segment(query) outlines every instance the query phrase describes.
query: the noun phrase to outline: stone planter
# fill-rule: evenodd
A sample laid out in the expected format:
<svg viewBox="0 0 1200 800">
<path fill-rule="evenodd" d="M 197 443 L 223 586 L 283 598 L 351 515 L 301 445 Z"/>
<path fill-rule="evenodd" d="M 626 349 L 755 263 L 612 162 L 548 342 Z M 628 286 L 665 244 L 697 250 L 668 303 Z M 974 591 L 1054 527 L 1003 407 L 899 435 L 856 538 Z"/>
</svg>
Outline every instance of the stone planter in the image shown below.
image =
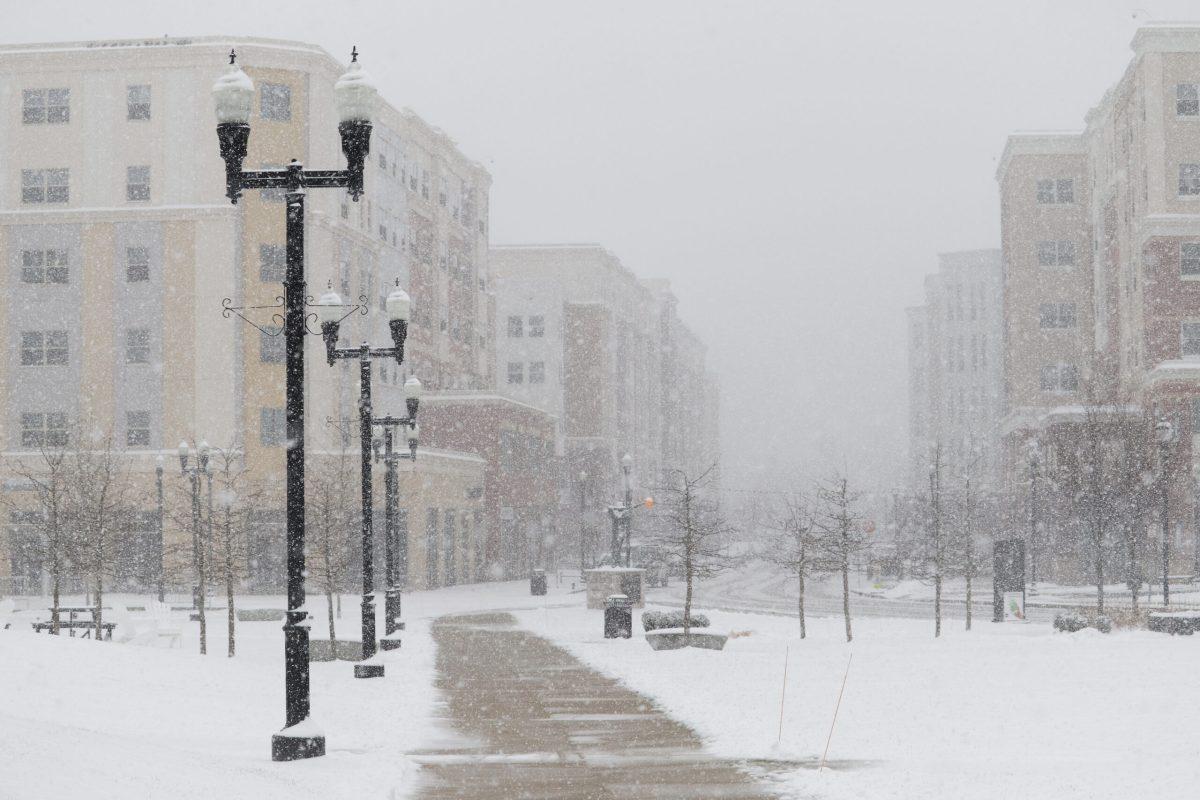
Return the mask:
<svg viewBox="0 0 1200 800">
<path fill-rule="evenodd" d="M 286 615 L 284 610 L 280 609 L 260 608 L 248 608 L 244 609 L 235 609 L 236 619 L 241 622 L 270 622 L 283 621 Z"/>
<path fill-rule="evenodd" d="M 336 660 L 356 662 L 362 660 L 362 641 L 346 640 L 336 640 L 332 642 L 326 639 L 314 639 L 309 639 L 309 662 L 324 662 Z"/>
<path fill-rule="evenodd" d="M 703 649 L 722 650 L 728 639 L 727 635 L 703 630 L 691 630 L 686 636 L 682 629 L 664 629 L 646 632 L 645 638 L 653 650 L 674 650 L 689 646 Z"/>
</svg>

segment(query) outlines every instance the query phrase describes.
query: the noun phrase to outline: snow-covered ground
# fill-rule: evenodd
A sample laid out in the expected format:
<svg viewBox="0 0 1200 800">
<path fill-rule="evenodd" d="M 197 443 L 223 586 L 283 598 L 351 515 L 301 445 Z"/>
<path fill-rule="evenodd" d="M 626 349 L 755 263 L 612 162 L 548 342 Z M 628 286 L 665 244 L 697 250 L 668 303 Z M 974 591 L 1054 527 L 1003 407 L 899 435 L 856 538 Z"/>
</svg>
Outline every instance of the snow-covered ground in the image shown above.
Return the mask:
<svg viewBox="0 0 1200 800">
<path fill-rule="evenodd" d="M 638 632 L 631 640 L 603 640 L 600 612 L 576 607 L 519 613 L 523 625 L 554 640 L 592 666 L 657 699 L 664 709 L 699 732 L 715 754 L 738 758 L 799 762 L 785 769 L 784 785 L 801 798 L 946 798 L 1052 800 L 1192 796 L 1200 776 L 1200 684 L 1194 679 L 1200 639 L 1139 632 L 1055 634 L 1048 625 L 977 622 L 968 634 L 956 620 L 937 641 L 924 621 L 874 618 L 855 621 L 855 642 L 846 644 L 841 618 L 813 618 L 807 639 L 800 641 L 795 621 L 778 616 L 709 612 L 714 629 L 750 633 L 730 640 L 724 651 L 653 652 Z M 828 754 L 835 767 L 818 773 L 813 764 L 824 752 L 841 681 L 854 654 Z M 788 664 L 781 736 L 779 727 L 785 656 Z"/>
<path fill-rule="evenodd" d="M 383 655 L 388 671 L 383 679 L 355 680 L 349 662 L 312 663 L 312 718 L 327 734 L 327 757 L 282 765 L 270 761 L 270 736 L 284 725 L 282 635 L 280 622 L 238 623 L 238 656 L 226 657 L 224 611 L 209 614 L 209 656 L 198 654 L 198 625 L 176 614 L 184 646 L 174 649 L 32 633 L 28 620 L 49 604 L 35 598 L 27 611 L 1 615 L 15 624 L 0 633 L 0 729 L 5 732 L 4 754 L 0 761 L 0 798 L 139 800 L 146 798 L 255 798 L 391 800 L 405 796 L 415 768 L 405 754 L 435 744 L 443 734 L 435 725 L 434 650 L 428 631 L 429 620 L 442 614 L 481 608 L 534 607 L 555 602 L 583 602 L 552 574 L 549 597 L 530 597 L 527 582 L 466 586 L 404 595 L 405 634 L 402 649 Z M 337 632 L 355 638 L 359 623 L 358 597 L 345 595 Z M 324 598 L 309 596 L 314 638 L 327 633 Z M 243 597 L 242 605 L 280 607 L 283 598 Z M 147 598 L 113 594 L 105 605 L 144 604 Z M 121 620 L 127 616 L 118 611 L 108 618 Z"/>
</svg>

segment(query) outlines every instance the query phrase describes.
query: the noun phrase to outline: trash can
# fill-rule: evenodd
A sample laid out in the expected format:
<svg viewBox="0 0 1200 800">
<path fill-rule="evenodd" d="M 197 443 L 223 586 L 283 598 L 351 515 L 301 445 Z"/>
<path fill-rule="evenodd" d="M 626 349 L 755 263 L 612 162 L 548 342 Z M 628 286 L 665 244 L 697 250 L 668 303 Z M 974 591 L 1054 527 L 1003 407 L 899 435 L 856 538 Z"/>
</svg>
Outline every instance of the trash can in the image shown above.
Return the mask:
<svg viewBox="0 0 1200 800">
<path fill-rule="evenodd" d="M 632 628 L 632 601 L 628 596 L 621 594 L 607 596 L 606 601 L 604 623 L 604 638 L 631 638 Z"/>
<path fill-rule="evenodd" d="M 531 575 L 530 582 L 530 587 L 531 595 L 540 596 L 547 594 L 547 578 L 544 570 L 540 569 L 534 569 Z"/>
</svg>

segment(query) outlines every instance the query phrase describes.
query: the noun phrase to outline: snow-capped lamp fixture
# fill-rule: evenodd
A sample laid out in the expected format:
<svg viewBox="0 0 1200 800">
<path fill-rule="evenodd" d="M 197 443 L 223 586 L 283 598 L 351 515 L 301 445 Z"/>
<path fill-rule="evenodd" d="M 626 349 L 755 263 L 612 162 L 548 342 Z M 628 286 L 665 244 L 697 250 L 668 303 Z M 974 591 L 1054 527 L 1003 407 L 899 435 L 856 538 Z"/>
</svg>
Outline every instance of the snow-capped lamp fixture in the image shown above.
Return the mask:
<svg viewBox="0 0 1200 800">
<path fill-rule="evenodd" d="M 414 375 L 407 378 L 404 385 L 404 390 L 407 414 L 411 420 L 415 420 L 418 411 L 420 399 L 422 391 L 422 385 L 417 377 Z"/>
<path fill-rule="evenodd" d="M 363 192 L 363 177 L 365 160 L 368 154 L 372 122 L 378 94 L 376 86 L 358 61 L 357 47 L 352 49 L 351 62 L 347 70 L 335 83 L 334 91 L 339 121 L 339 131 L 350 177 L 348 191 L 356 201 Z"/>
<path fill-rule="evenodd" d="M 210 447 L 206 441 L 202 441 L 199 446 L 197 456 L 197 464 L 192 470 L 199 473 L 207 473 L 210 453 Z M 181 441 L 178 448 L 178 452 L 182 474 L 189 474 L 189 463 L 190 449 L 186 441 Z"/>
<path fill-rule="evenodd" d="M 318 319 L 320 323 L 322 336 L 325 344 L 328 363 L 332 366 L 336 360 L 336 347 L 338 339 L 343 306 L 342 299 L 338 293 L 332 289 L 331 284 L 328 291 L 319 298 L 316 304 Z"/>
<path fill-rule="evenodd" d="M 628 453 L 625 453 L 621 459 L 621 465 L 623 470 L 627 473 L 631 470 L 633 462 L 632 456 Z"/>
<path fill-rule="evenodd" d="M 395 350 L 395 358 L 398 365 L 404 362 L 404 350 L 411 307 L 411 300 L 408 294 L 399 287 L 399 278 L 397 278 L 395 286 L 385 299 L 385 309 L 388 319 L 391 336 Z"/>
<path fill-rule="evenodd" d="M 230 50 L 228 71 L 211 86 L 217 119 L 217 131 L 221 155 L 226 165 L 227 182 L 226 195 L 234 204 L 241 195 L 240 176 L 243 162 L 247 154 L 250 131 L 249 123 L 254 92 L 254 86 L 251 80 L 236 63 L 236 51 Z"/>
</svg>

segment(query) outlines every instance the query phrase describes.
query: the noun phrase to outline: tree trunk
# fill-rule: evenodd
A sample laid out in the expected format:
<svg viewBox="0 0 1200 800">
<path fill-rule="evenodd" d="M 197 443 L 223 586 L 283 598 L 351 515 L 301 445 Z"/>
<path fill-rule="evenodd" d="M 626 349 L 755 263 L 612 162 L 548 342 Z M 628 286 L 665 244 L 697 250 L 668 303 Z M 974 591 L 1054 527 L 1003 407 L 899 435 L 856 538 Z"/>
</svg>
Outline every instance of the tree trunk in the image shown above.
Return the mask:
<svg viewBox="0 0 1200 800">
<path fill-rule="evenodd" d="M 934 610 L 935 612 L 935 638 L 940 637 L 941 621 L 941 605 L 942 583 L 941 567 L 939 563 L 935 568 L 934 584 L 935 592 Z"/>
<path fill-rule="evenodd" d="M 1131 593 L 1131 607 L 1133 615 L 1136 619 L 1139 609 L 1139 601 L 1140 579 L 1138 575 L 1137 563 L 1136 540 L 1134 531 L 1126 529 L 1128 563 L 1127 567 L 1128 583 Z"/>
<path fill-rule="evenodd" d="M 1096 553 L 1095 560 L 1096 577 L 1097 599 L 1097 614 L 1104 614 L 1103 554 L 1102 547 L 1102 537 L 1098 535 L 1094 537 Z"/>
<path fill-rule="evenodd" d="M 806 638 L 805 601 L 805 577 L 803 567 L 798 572 L 798 613 L 800 629 L 800 639 Z"/>
<path fill-rule="evenodd" d="M 329 630 L 330 646 L 332 649 L 336 640 L 334 613 L 334 598 L 332 588 L 327 584 L 325 593 L 327 600 Z M 338 596 L 338 604 L 340 609 L 340 593 Z"/>
<path fill-rule="evenodd" d="M 971 568 L 969 565 L 966 577 L 966 610 L 965 608 L 966 616 L 965 629 L 970 632 L 972 621 L 972 581 Z"/>
<path fill-rule="evenodd" d="M 235 653 L 235 626 L 236 628 L 234 585 L 234 573 L 231 553 L 226 553 L 226 587 L 228 611 L 227 615 L 228 623 L 228 657 L 234 657 Z"/>
<path fill-rule="evenodd" d="M 94 636 L 97 641 L 102 641 L 102 601 L 103 591 L 102 576 L 97 572 L 95 579 L 96 583 L 95 598 L 95 612 L 94 616 L 95 628 Z"/>
<path fill-rule="evenodd" d="M 61 566 L 56 563 L 54 569 L 52 587 L 51 634 L 58 635 L 60 631 L 60 610 L 61 576 L 60 574 Z"/>
<path fill-rule="evenodd" d="M 842 563 L 843 601 L 846 635 L 847 643 L 852 640 L 849 587 L 848 570 L 848 558 Z"/>
</svg>

